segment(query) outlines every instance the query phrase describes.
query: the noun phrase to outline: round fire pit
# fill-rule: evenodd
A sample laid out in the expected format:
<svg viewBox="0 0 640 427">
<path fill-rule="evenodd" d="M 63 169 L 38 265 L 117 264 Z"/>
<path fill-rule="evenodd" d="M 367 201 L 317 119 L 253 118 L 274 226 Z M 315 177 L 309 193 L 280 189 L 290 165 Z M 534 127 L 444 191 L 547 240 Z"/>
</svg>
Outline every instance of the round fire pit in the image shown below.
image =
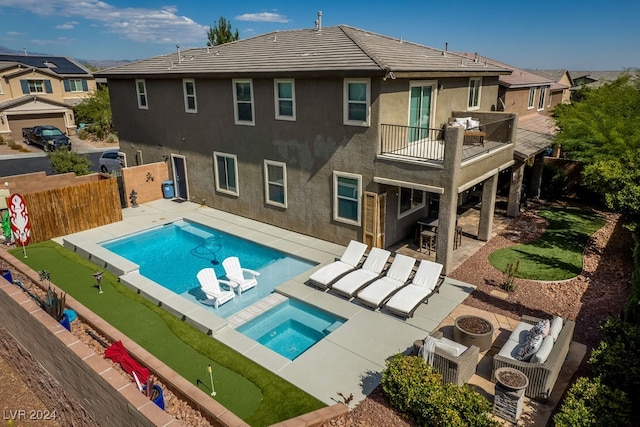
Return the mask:
<svg viewBox="0 0 640 427">
<path fill-rule="evenodd" d="M 508 367 L 502 367 L 497 369 L 496 369 L 494 374 L 497 382 L 503 387 L 507 389 L 512 391 L 516 391 L 524 389 L 528 386 L 529 380 L 527 376 L 522 372 L 516 369 Z"/>
<path fill-rule="evenodd" d="M 472 345 L 476 345 L 482 351 L 488 350 L 492 345 L 494 327 L 489 321 L 481 317 L 473 315 L 464 315 L 456 318 L 454 326 L 454 340 L 468 347 Z"/>
</svg>

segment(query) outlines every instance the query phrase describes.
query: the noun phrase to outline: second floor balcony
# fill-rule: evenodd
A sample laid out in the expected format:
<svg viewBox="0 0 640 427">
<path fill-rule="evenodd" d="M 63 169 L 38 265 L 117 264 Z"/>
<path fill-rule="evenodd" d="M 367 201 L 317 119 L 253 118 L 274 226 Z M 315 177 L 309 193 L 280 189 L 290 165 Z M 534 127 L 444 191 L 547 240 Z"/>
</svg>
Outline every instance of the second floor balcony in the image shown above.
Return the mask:
<svg viewBox="0 0 640 427">
<path fill-rule="evenodd" d="M 441 164 L 444 160 L 445 144 L 445 128 L 436 129 L 388 124 L 381 124 L 380 154 L 386 157 L 396 157 L 400 159 Z M 479 114 L 479 124 L 465 131 L 463 146 L 462 163 L 490 152 L 507 144 L 513 142 L 513 133 L 516 123 L 515 116 L 511 115 L 505 117 L 494 113 Z M 454 117 L 458 114 L 454 113 Z"/>
</svg>

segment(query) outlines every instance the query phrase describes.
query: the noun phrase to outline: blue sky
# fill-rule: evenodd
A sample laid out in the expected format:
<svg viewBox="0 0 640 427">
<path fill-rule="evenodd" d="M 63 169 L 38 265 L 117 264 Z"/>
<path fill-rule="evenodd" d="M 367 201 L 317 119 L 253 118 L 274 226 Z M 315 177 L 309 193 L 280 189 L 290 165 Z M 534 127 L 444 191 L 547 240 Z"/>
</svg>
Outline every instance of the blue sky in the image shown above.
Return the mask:
<svg viewBox="0 0 640 427">
<path fill-rule="evenodd" d="M 636 24 L 640 11 L 640 2 L 625 0 L 567 2 L 542 0 L 535 2 L 504 0 L 475 1 L 461 0 L 454 2 L 443 0 L 402 1 L 356 0 L 328 1 L 280 1 L 184 0 L 171 2 L 144 0 L 0 0 L 0 45 L 13 49 L 75 58 L 97 60 L 142 59 L 175 51 L 177 43 L 183 48 L 206 46 L 206 31 L 221 17 L 225 17 L 239 33 L 241 39 L 269 32 L 313 27 L 319 10 L 323 12 L 322 25 L 327 26 L 344 24 L 440 49 L 447 43 L 450 50 L 472 52 L 521 68 L 585 70 L 619 70 L 630 67 L 640 67 L 640 25 Z"/>
</svg>

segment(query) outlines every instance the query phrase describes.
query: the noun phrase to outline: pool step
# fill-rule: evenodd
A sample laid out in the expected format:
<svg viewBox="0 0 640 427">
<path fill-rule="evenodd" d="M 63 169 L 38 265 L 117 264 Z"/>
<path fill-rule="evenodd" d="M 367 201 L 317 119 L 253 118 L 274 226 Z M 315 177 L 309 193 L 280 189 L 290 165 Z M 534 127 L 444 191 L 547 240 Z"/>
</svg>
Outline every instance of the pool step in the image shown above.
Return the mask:
<svg viewBox="0 0 640 427">
<path fill-rule="evenodd" d="M 342 321 L 336 321 L 330 325 L 321 332 L 325 335 L 327 335 L 334 331 L 339 327 L 345 323 Z"/>
<path fill-rule="evenodd" d="M 277 305 L 287 300 L 288 298 L 276 292 L 274 292 L 252 305 L 240 311 L 226 319 L 233 328 L 235 328 L 258 316 Z"/>
</svg>

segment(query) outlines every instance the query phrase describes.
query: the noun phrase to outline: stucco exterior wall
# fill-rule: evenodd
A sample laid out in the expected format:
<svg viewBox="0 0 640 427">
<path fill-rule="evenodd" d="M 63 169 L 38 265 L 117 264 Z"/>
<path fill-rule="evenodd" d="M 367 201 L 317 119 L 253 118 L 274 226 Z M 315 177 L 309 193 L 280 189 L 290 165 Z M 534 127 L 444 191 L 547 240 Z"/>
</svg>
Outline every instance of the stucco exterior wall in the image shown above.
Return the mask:
<svg viewBox="0 0 640 427">
<path fill-rule="evenodd" d="M 438 165 L 385 159 L 378 156 L 381 124 L 408 125 L 410 80 L 371 78 L 370 123 L 368 127 L 343 125 L 344 80 L 339 77 L 295 78 L 296 121 L 275 120 L 273 78 L 252 78 L 255 126 L 234 124 L 233 86 L 231 79 L 196 79 L 197 113 L 185 113 L 181 78 L 146 78 L 148 109 L 138 109 L 134 79 L 109 80 L 114 123 L 120 139 L 120 149 L 132 160 L 139 149 L 146 163 L 163 161 L 163 156 L 179 155 L 185 158 L 189 197 L 193 201 L 312 236 L 345 244 L 351 239 L 362 240 L 362 227 L 333 220 L 334 199 L 333 172 L 344 172 L 361 176 L 362 185 L 361 200 L 364 192 L 395 192 L 398 188 L 382 186 L 374 181 L 374 176 L 444 188 L 448 181 L 448 174 Z M 435 80 L 433 123 L 438 129 L 448 122 L 452 110 L 467 110 L 469 80 L 466 76 Z M 285 162 L 287 179 L 287 208 L 277 207 L 265 202 L 264 160 Z M 238 196 L 215 191 L 214 152 L 237 156 L 238 177 Z M 481 93 L 481 109 L 468 113 L 476 117 L 494 108 L 498 90 L 498 77 L 484 77 Z M 502 157 L 487 160 L 463 176 L 479 176 L 503 163 Z M 386 235 L 391 243 L 406 234 L 404 223 L 412 220 L 403 218 L 397 232 L 388 226 Z M 389 219 L 397 215 L 397 200 L 392 197 L 387 199 Z"/>
<path fill-rule="evenodd" d="M 378 81 L 372 81 L 371 127 L 343 126 L 343 80 L 339 78 L 327 79 L 295 79 L 297 106 L 295 122 L 275 120 L 272 79 L 253 79 L 255 126 L 234 125 L 232 80 L 196 80 L 198 114 L 185 113 L 181 80 L 146 80 L 149 110 L 138 110 L 133 80 L 109 82 L 113 101 L 114 123 L 121 141 L 120 149 L 133 159 L 137 150 L 142 150 L 145 162 L 161 161 L 163 155 L 177 154 L 186 156 L 190 198 L 199 202 L 205 200 L 207 205 L 304 233 L 344 243 L 361 237 L 361 227 L 333 221 L 333 171 L 361 174 L 364 188 L 369 191 L 378 187 L 372 183 L 378 136 Z M 264 159 L 286 163 L 288 184 L 288 209 L 278 208 L 265 203 L 264 178 Z M 239 197 L 215 191 L 213 152 L 237 155 L 239 175 Z"/>
</svg>

